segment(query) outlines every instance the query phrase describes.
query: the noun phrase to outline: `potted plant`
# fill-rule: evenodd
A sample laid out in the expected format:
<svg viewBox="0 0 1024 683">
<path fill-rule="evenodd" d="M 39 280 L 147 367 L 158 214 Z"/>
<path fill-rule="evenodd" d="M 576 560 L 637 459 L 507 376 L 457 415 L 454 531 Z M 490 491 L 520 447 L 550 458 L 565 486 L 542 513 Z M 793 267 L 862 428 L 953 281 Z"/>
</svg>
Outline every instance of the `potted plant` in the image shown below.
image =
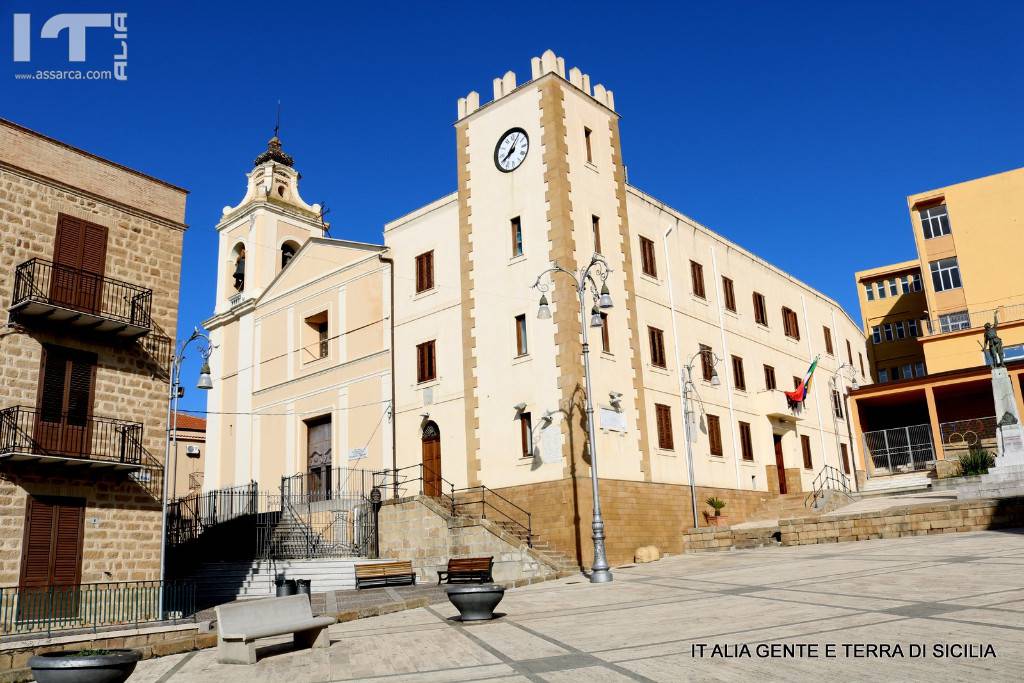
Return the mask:
<svg viewBox="0 0 1024 683">
<path fill-rule="evenodd" d="M 723 509 L 726 505 L 726 502 L 717 497 L 711 496 L 705 501 L 708 506 L 712 508 L 714 512 L 713 516 L 708 516 L 708 521 L 714 526 L 728 526 L 728 517 L 721 514 Z"/>
<path fill-rule="evenodd" d="M 131 649 L 95 649 L 91 650 L 63 651 L 50 652 L 34 656 L 28 661 L 33 675 L 37 683 L 122 683 L 129 678 L 141 657 L 141 652 Z"/>
</svg>

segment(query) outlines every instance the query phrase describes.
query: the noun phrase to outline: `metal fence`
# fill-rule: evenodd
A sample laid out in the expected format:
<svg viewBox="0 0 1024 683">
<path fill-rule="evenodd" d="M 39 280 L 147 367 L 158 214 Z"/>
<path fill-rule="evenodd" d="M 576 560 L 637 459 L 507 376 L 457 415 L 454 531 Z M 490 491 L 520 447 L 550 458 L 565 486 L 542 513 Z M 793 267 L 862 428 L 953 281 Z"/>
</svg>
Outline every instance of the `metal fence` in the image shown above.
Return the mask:
<svg viewBox="0 0 1024 683">
<path fill-rule="evenodd" d="M 173 546 L 196 540 L 208 528 L 248 515 L 252 515 L 272 510 L 272 504 L 277 504 L 277 499 L 272 500 L 267 496 L 260 496 L 256 481 L 242 486 L 205 492 L 193 493 L 168 503 L 167 518 L 168 543 Z"/>
<path fill-rule="evenodd" d="M 196 611 L 196 589 L 194 583 L 177 581 L 136 581 L 41 587 L 42 588 L 0 587 L 0 634 L 47 633 L 77 629 L 90 629 L 95 631 L 104 626 L 135 625 L 168 620 L 177 621 L 193 619 Z M 161 594 L 163 598 L 164 612 L 160 612 Z"/>
<path fill-rule="evenodd" d="M 97 460 L 136 465 L 149 465 L 142 444 L 143 424 L 109 418 L 58 412 L 52 414 L 25 406 L 13 406 L 0 411 L 0 454 L 23 453 L 80 459 Z"/>
<path fill-rule="evenodd" d="M 998 311 L 1000 323 L 1024 319 L 1024 305 L 1005 306 L 998 309 L 979 311 L 964 311 L 957 313 L 948 314 L 944 317 L 927 320 L 924 332 L 926 336 L 931 336 L 956 331 L 983 327 L 985 323 L 991 323 Z"/>
<path fill-rule="evenodd" d="M 935 460 L 935 452 L 932 440 L 930 425 L 916 425 L 912 426 L 887 429 L 864 433 L 865 451 L 871 456 L 875 471 L 886 470 L 891 473 L 920 470 L 928 468 Z"/>
<path fill-rule="evenodd" d="M 961 454 L 969 451 L 971 447 L 978 445 L 992 449 L 996 448 L 998 437 L 996 416 L 991 416 L 941 423 L 939 428 L 945 456 L 957 457 Z"/>
<path fill-rule="evenodd" d="M 146 329 L 151 329 L 152 290 L 130 283 L 38 258 L 34 258 L 17 266 L 11 307 L 17 307 L 31 301 L 80 311 Z"/>
</svg>

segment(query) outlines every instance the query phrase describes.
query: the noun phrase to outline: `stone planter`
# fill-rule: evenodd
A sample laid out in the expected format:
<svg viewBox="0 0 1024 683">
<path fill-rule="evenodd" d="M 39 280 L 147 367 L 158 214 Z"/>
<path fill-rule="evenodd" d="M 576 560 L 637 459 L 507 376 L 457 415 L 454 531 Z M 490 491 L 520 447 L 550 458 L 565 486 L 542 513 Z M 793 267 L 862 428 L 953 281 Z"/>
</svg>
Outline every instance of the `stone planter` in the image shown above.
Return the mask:
<svg viewBox="0 0 1024 683">
<path fill-rule="evenodd" d="M 122 683 L 127 680 L 134 670 L 141 656 L 140 651 L 129 649 L 106 650 L 107 654 L 83 654 L 74 651 L 54 652 L 33 656 L 28 662 L 37 683 Z"/>
<path fill-rule="evenodd" d="M 459 610 L 461 621 L 489 620 L 494 618 L 493 611 L 503 598 L 505 587 L 500 584 L 490 584 L 468 585 L 450 585 L 446 587 L 447 596 L 451 603 Z"/>
<path fill-rule="evenodd" d="M 709 515 L 708 520 L 711 525 L 717 527 L 725 527 L 729 526 L 729 517 L 725 515 Z"/>
</svg>

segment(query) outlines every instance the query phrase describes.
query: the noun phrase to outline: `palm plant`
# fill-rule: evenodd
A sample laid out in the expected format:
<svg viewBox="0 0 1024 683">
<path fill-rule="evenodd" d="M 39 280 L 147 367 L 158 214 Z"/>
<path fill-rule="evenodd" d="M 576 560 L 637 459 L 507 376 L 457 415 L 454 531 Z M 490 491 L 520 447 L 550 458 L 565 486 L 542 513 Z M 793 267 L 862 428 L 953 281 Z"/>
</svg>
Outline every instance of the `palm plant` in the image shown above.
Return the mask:
<svg viewBox="0 0 1024 683">
<path fill-rule="evenodd" d="M 714 509 L 714 517 L 719 517 L 721 514 L 721 510 L 726 506 L 726 502 L 717 497 L 711 496 L 705 500 L 707 505 Z"/>
</svg>

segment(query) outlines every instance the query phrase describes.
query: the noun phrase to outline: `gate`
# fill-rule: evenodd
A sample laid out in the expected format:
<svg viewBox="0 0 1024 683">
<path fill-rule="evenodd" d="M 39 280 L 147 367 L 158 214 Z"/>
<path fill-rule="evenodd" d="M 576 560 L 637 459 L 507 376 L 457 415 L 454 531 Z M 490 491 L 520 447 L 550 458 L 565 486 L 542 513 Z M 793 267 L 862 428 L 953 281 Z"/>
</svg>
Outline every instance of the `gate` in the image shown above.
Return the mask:
<svg viewBox="0 0 1024 683">
<path fill-rule="evenodd" d="M 883 470 L 890 474 L 928 469 L 935 462 L 935 454 L 930 425 L 916 425 L 914 426 L 894 428 L 864 433 L 865 450 L 871 457 L 875 471 Z"/>
</svg>

